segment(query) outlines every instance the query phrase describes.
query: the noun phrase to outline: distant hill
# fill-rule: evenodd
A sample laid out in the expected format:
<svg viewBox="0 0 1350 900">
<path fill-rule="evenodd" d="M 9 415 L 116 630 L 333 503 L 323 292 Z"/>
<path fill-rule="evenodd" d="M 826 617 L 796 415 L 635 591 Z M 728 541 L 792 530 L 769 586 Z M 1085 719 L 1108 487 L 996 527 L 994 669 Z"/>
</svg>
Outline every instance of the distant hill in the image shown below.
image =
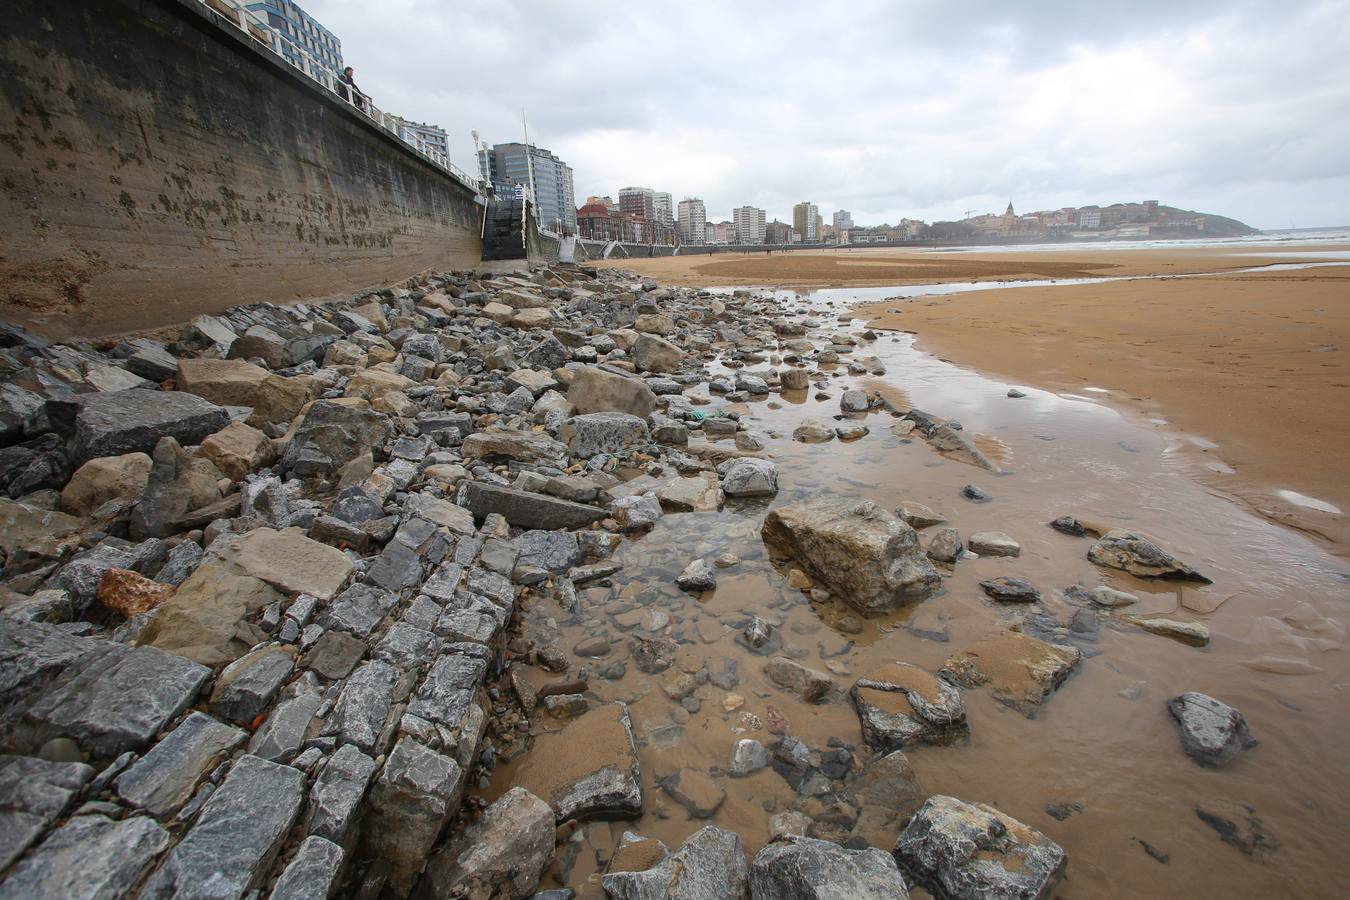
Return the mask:
<svg viewBox="0 0 1350 900">
<path fill-rule="evenodd" d="M 1011 202 L 1003 214 L 993 213 L 970 217 L 959 221 L 934 223 L 926 236 L 938 239 L 970 239 L 996 241 L 1024 241 L 1030 239 L 1054 239 L 1058 240 L 1156 238 L 1233 237 L 1255 234 L 1259 231 L 1233 218 L 1168 206 L 1150 200 L 1146 201 L 1093 205 L 1016 213 Z"/>
</svg>

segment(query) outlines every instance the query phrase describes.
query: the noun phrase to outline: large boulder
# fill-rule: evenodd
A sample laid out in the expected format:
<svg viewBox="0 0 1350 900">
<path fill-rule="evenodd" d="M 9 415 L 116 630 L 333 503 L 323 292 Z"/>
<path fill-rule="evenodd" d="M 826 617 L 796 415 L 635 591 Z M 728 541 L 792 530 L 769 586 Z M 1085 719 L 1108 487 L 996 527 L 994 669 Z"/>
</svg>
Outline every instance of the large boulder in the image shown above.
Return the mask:
<svg viewBox="0 0 1350 900">
<path fill-rule="evenodd" d="M 611 871 L 602 878 L 603 889 L 610 900 L 654 900 L 659 897 L 674 900 L 734 900 L 746 896 L 748 885 L 748 873 L 740 838 L 735 833 L 710 825 L 691 835 L 675 853 L 664 856 L 655 865 L 640 871 Z"/>
<path fill-rule="evenodd" d="M 559 429 L 559 438 L 566 443 L 572 455 L 588 459 L 603 453 L 617 454 L 650 443 L 650 437 L 646 421 L 639 417 L 619 412 L 602 412 L 575 416 L 565 421 Z"/>
<path fill-rule="evenodd" d="M 185 359 L 178 361 L 176 383 L 179 389 L 224 406 L 247 406 L 253 409 L 249 422 L 255 424 L 291 422 L 305 404 L 318 395 L 322 383 L 307 376 L 283 377 L 240 359 Z"/>
<path fill-rule="evenodd" d="M 857 680 L 850 693 L 861 723 L 864 739 L 868 745 L 882 752 L 889 752 L 914 745 L 948 743 L 961 737 L 967 732 L 966 714 L 958 689 L 948 682 L 910 664 L 898 662 L 884 665 Z"/>
<path fill-rule="evenodd" d="M 1226 765 L 1239 753 L 1256 745 L 1256 740 L 1251 737 L 1245 718 L 1238 710 L 1208 695 L 1197 692 L 1189 692 L 1168 700 L 1168 711 L 1179 727 L 1183 750 L 1203 766 L 1218 767 Z"/>
<path fill-rule="evenodd" d="M 61 510 L 72 515 L 86 516 L 109 500 L 120 499 L 129 502 L 139 499 L 145 489 L 150 474 L 152 462 L 147 453 L 137 452 L 116 456 L 91 459 L 77 469 L 61 493 Z"/>
<path fill-rule="evenodd" d="M 487 808 L 476 821 L 443 847 L 429 863 L 424 882 L 436 897 L 458 896 L 478 900 L 523 900 L 534 894 L 543 871 L 553 854 L 555 827 L 553 811 L 547 803 L 520 787 L 513 787 Z"/>
<path fill-rule="evenodd" d="M 602 370 L 591 366 L 585 366 L 576 371 L 567 393 L 567 400 L 579 415 L 600 412 L 620 412 L 644 418 L 650 415 L 656 406 L 656 397 L 647 385 L 637 379 Z"/>
<path fill-rule="evenodd" d="M 253 642 L 239 634 L 239 624 L 273 604 L 279 604 L 286 598 L 263 580 L 238 573 L 218 562 L 208 562 L 199 567 L 178 589 L 172 597 L 160 604 L 157 612 L 141 632 L 138 640 L 142 643 L 168 650 L 203 664 L 213 666 L 232 661 L 247 652 Z"/>
<path fill-rule="evenodd" d="M 948 659 L 941 668 L 943 677 L 969 690 L 988 685 L 995 699 L 1031 718 L 1035 716 L 1036 710 L 1065 681 L 1080 662 L 1082 655 L 1078 649 L 1067 645 L 1051 644 L 1018 632 L 1002 632 L 973 644 Z"/>
<path fill-rule="evenodd" d="M 149 453 L 162 437 L 172 437 L 183 445 L 193 445 L 229 424 L 230 418 L 225 409 L 192 394 L 176 391 L 125 390 L 81 396 L 76 414 L 72 453 L 77 464 L 96 458 L 138 452 Z"/>
<path fill-rule="evenodd" d="M 921 550 L 916 532 L 911 527 L 873 503 L 830 498 L 822 498 L 772 510 L 766 518 L 762 530 L 763 541 L 800 562 L 811 575 L 857 609 L 865 613 L 883 612 L 935 594 L 940 587 L 940 576 Z"/>
<path fill-rule="evenodd" d="M 568 461 L 567 447 L 547 434 L 501 427 L 493 427 L 464 437 L 461 452 L 466 459 L 485 459 L 508 458 L 522 463 L 547 465 L 557 468 L 565 468 Z"/>
<path fill-rule="evenodd" d="M 531 529 L 568 529 L 583 528 L 606 517 L 606 510 L 597 507 L 509 487 L 482 482 L 464 481 L 458 496 L 458 503 L 480 519 L 493 513 L 502 515 L 510 524 Z"/>
<path fill-rule="evenodd" d="M 193 511 L 209 507 L 222 499 L 218 482 L 221 472 L 207 459 L 197 457 L 187 451 L 172 437 L 164 437 L 157 443 L 152 455 L 152 466 L 147 484 L 141 499 L 132 512 L 129 528 L 132 537 L 139 540 L 149 537 L 165 537 L 192 525 L 189 520 Z M 206 521 L 223 516 L 226 511 L 222 509 L 207 515 Z"/>
<path fill-rule="evenodd" d="M 245 423 L 233 423 L 224 429 L 204 439 L 198 451 L 199 455 L 211 461 L 219 471 L 234 481 L 241 481 L 250 473 L 271 463 L 274 457 L 274 447 L 272 441 L 262 432 Z"/>
<path fill-rule="evenodd" d="M 1049 897 L 1068 860 L 1063 850 L 1042 833 L 985 804 L 964 802 L 948 795 L 932 795 L 900 834 L 893 852 L 902 871 L 934 896 L 946 900 L 1042 900 Z"/>
<path fill-rule="evenodd" d="M 292 472 L 302 477 L 313 475 L 331 475 L 353 460 L 371 452 L 373 448 L 383 444 L 391 428 L 387 417 L 370 409 L 366 401 L 354 399 L 338 400 L 316 400 L 307 407 L 300 422 L 292 431 L 280 464 L 281 470 Z"/>
<path fill-rule="evenodd" d="M 572 818 L 636 818 L 643 813 L 643 798 L 639 764 L 627 705 L 618 701 L 598 707 L 583 714 L 558 732 L 540 736 L 517 772 L 516 783 L 549 803 L 559 822 Z"/>
<path fill-rule="evenodd" d="M 716 468 L 722 479 L 722 489 L 727 497 L 775 496 L 778 490 L 778 468 L 776 464 L 768 460 L 751 457 L 727 459 Z"/>
<path fill-rule="evenodd" d="M 1133 532 L 1116 529 L 1102 535 L 1089 549 L 1088 558 L 1099 565 L 1122 570 L 1139 577 L 1148 578 L 1186 580 L 1210 584 L 1210 579 L 1176 558 L 1146 538 Z"/>
<path fill-rule="evenodd" d="M 630 353 L 634 363 L 641 371 L 656 373 L 670 373 L 676 370 L 684 354 L 677 346 L 661 338 L 651 334 L 643 334 L 633 344 Z"/>
<path fill-rule="evenodd" d="M 895 860 L 883 850 L 872 848 L 850 850 L 828 841 L 799 836 L 785 836 L 775 840 L 763 848 L 754 858 L 749 871 L 751 900 L 906 900 L 909 895 Z"/>
<path fill-rule="evenodd" d="M 365 853 L 388 862 L 390 866 L 389 887 L 397 897 L 409 894 L 446 822 L 458 809 L 463 789 L 464 775 L 456 760 L 438 753 L 406 736 L 395 745 L 370 791 L 361 837 Z"/>
</svg>

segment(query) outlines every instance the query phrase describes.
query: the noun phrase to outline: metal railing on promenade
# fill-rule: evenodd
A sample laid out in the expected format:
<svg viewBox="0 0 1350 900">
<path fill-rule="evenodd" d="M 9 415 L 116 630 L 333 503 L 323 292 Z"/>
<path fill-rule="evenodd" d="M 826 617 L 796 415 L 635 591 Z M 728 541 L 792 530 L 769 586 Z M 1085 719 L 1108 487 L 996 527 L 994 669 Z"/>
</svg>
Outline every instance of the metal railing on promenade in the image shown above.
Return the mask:
<svg viewBox="0 0 1350 900">
<path fill-rule="evenodd" d="M 254 42 L 318 85 L 400 141 L 411 150 L 459 181 L 479 195 L 488 193 L 480 179 L 472 176 L 451 162 L 447 155 L 424 146 L 419 146 L 405 139 L 399 129 L 396 117 L 377 108 L 368 96 L 332 78 L 332 72 L 316 62 L 303 48 L 295 47 L 299 60 L 279 51 L 276 43 L 283 39 L 280 33 L 259 15 L 245 8 L 241 0 L 197 0 L 209 10 L 218 24 L 227 24 L 242 32 Z"/>
</svg>

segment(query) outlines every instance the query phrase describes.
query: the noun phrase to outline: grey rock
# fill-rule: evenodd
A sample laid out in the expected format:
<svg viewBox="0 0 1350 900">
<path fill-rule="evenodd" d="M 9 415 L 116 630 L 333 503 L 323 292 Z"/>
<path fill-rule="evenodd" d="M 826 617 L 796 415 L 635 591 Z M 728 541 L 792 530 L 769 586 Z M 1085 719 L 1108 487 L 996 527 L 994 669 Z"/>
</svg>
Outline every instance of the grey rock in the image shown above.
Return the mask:
<svg viewBox="0 0 1350 900">
<path fill-rule="evenodd" d="M 989 532 L 977 532 L 970 535 L 968 543 L 970 550 L 982 556 L 1009 557 L 1016 557 L 1020 555 L 1021 547 L 1018 542 L 1003 532 L 993 531 Z"/>
<path fill-rule="evenodd" d="M 276 705 L 268 717 L 252 736 L 248 748 L 250 753 L 273 762 L 290 763 L 299 752 L 307 736 L 311 725 L 323 701 L 322 695 L 315 691 L 306 690 Z"/>
<path fill-rule="evenodd" d="M 840 407 L 842 412 L 849 413 L 866 412 L 870 406 L 866 392 L 861 390 L 847 390 L 840 397 Z"/>
<path fill-rule="evenodd" d="M 769 764 L 769 757 L 767 749 L 759 741 L 752 739 L 739 739 L 733 747 L 728 770 L 733 777 L 745 777 L 763 769 Z"/>
<path fill-rule="evenodd" d="M 523 900 L 535 894 L 543 871 L 553 855 L 555 828 L 553 811 L 547 803 L 520 787 L 513 787 L 487 808 L 477 820 L 439 851 L 429 864 L 424 882 L 435 896 L 495 897 L 504 900 Z"/>
<path fill-rule="evenodd" d="M 1257 741 L 1251 737 L 1245 718 L 1238 710 L 1206 694 L 1195 692 L 1189 692 L 1168 700 L 1168 711 L 1179 727 L 1183 748 L 1187 754 L 1203 766 L 1221 767 L 1229 763 L 1239 753 L 1256 745 Z"/>
<path fill-rule="evenodd" d="M 996 473 L 1001 473 L 1001 469 L 980 450 L 964 432 L 952 427 L 948 424 L 938 426 L 925 433 L 929 443 L 936 449 L 956 459 Z"/>
<path fill-rule="evenodd" d="M 722 488 L 728 497 L 776 496 L 778 489 L 778 466 L 769 460 L 748 457 L 727 460 L 716 468 L 722 479 Z"/>
<path fill-rule="evenodd" d="M 615 503 L 613 509 L 614 518 L 626 532 L 643 532 L 652 529 L 664 514 L 659 499 L 649 494 L 622 497 Z"/>
<path fill-rule="evenodd" d="M 82 613 L 95 601 L 99 582 L 105 572 L 113 568 L 129 569 L 134 559 L 129 551 L 105 543 L 78 554 L 59 571 L 49 586 L 65 590 L 70 596 L 73 609 L 78 613 Z"/>
<path fill-rule="evenodd" d="M 434 655 L 440 643 L 436 635 L 429 631 L 399 621 L 391 626 L 372 651 L 372 656 L 405 670 L 416 668 L 426 659 Z"/>
<path fill-rule="evenodd" d="M 909 894 L 895 861 L 887 852 L 874 848 L 850 850 L 831 842 L 793 835 L 778 839 L 765 846 L 755 857 L 749 871 L 751 900 L 883 900 L 887 898 L 907 899 Z"/>
<path fill-rule="evenodd" d="M 397 603 L 398 597 L 389 590 L 366 583 L 358 583 L 350 587 L 334 598 L 330 605 L 320 614 L 317 623 L 326 629 L 344 631 L 359 637 L 367 637 L 375 631 L 388 613 Z M 403 547 L 403 552 L 409 554 L 420 573 L 420 563 L 412 552 Z M 401 546 L 391 543 L 390 547 Z"/>
<path fill-rule="evenodd" d="M 578 368 L 567 391 L 567 400 L 579 415 L 601 412 L 619 412 L 644 418 L 650 415 L 656 406 L 656 399 L 652 390 L 640 380 L 600 369 L 592 366 Z"/>
<path fill-rule="evenodd" d="M 869 762 L 850 786 L 862 809 L 858 824 L 859 830 L 867 829 L 877 833 L 894 834 L 920 807 L 925 797 L 913 767 L 904 753 L 896 750 Z"/>
<path fill-rule="evenodd" d="M 486 676 L 487 662 L 485 648 L 474 644 L 450 644 L 431 666 L 408 706 L 408 713 L 444 726 L 453 732 L 463 728 L 474 702 L 474 695 Z"/>
<path fill-rule="evenodd" d="M 463 774 L 457 762 L 432 750 L 405 736 L 395 746 L 370 791 L 361 841 L 365 853 L 388 862 L 390 866 L 389 887 L 400 896 L 410 892 L 447 820 L 457 810 L 463 786 Z"/>
<path fill-rule="evenodd" d="M 194 395 L 176 391 L 125 390 L 82 395 L 75 418 L 72 454 L 77 465 L 98 457 L 115 456 L 135 452 L 149 453 L 162 437 L 172 437 L 183 445 L 194 445 L 228 425 L 231 419 L 225 409 Z"/>
<path fill-rule="evenodd" d="M 797 695 L 802 702 L 815 703 L 825 698 L 835 686 L 833 680 L 826 674 L 784 657 L 776 657 L 764 666 L 764 675 L 774 684 Z"/>
<path fill-rule="evenodd" d="M 677 577 L 676 582 L 681 589 L 688 592 L 696 593 L 714 590 L 717 585 L 716 573 L 712 565 L 705 559 L 699 558 L 691 561 Z"/>
<path fill-rule="evenodd" d="M 303 841 L 281 875 L 269 896 L 269 900 L 326 900 L 331 894 L 343 861 L 343 848 L 324 838 L 312 835 Z"/>
<path fill-rule="evenodd" d="M 369 409 L 361 409 L 327 400 L 317 400 L 311 404 L 287 445 L 278 467 L 280 471 L 293 473 L 301 477 L 333 474 L 352 461 L 367 454 L 384 443 L 390 428 L 388 417 Z"/>
<path fill-rule="evenodd" d="M 936 795 L 929 798 L 899 836 L 893 854 L 902 871 L 936 897 L 958 900 L 1042 900 L 1049 897 L 1068 860 L 1063 850 L 1043 834 L 987 805 L 966 803 L 950 796 Z"/>
<path fill-rule="evenodd" d="M 217 679 L 210 701 L 211 710 L 223 718 L 241 725 L 248 725 L 268 707 L 294 669 L 293 650 L 289 652 L 279 645 L 268 645 L 243 656 L 225 668 Z"/>
<path fill-rule="evenodd" d="M 339 631 L 323 632 L 321 626 L 311 624 L 305 630 L 316 629 L 321 632 L 301 661 L 302 666 L 327 679 L 336 680 L 346 678 L 365 654 L 366 646 L 363 641 L 345 632 Z"/>
<path fill-rule="evenodd" d="M 634 344 L 630 352 L 633 362 L 640 371 L 656 373 L 670 373 L 675 371 L 684 356 L 684 352 L 670 342 L 651 334 L 642 334 Z"/>
<path fill-rule="evenodd" d="M 94 768 L 79 762 L 55 762 L 29 757 L 6 755 L 0 757 L 0 872 L 42 834 L 46 827 L 64 813 L 74 800 L 80 790 L 94 775 Z"/>
<path fill-rule="evenodd" d="M 861 723 L 864 740 L 876 750 L 888 752 L 914 745 L 948 743 L 963 736 L 967 732 L 966 714 L 958 689 L 946 681 L 907 663 L 896 662 L 881 666 L 856 681 L 850 692 Z"/>
<path fill-rule="evenodd" d="M 916 532 L 909 525 L 872 503 L 830 498 L 822 498 L 772 510 L 765 519 L 761 534 L 766 543 L 800 561 L 808 573 L 863 613 L 885 611 L 931 595 L 940 588 L 940 576 L 921 550 Z"/>
<path fill-rule="evenodd" d="M 149 817 L 137 816 L 118 821 L 99 815 L 82 815 L 74 818 L 58 829 L 13 869 L 0 885 L 0 897 L 5 900 L 90 900 L 130 896 L 145 871 L 170 842 L 169 834 Z"/>
<path fill-rule="evenodd" d="M 964 548 L 958 529 L 951 527 L 944 527 L 935 532 L 929 543 L 926 553 L 928 557 L 938 562 L 953 563 L 957 561 L 963 553 Z"/>
<path fill-rule="evenodd" d="M 559 438 L 566 443 L 571 455 L 587 459 L 602 454 L 621 454 L 633 448 L 641 447 L 650 443 L 650 435 L 646 421 L 636 416 L 618 412 L 602 412 L 575 416 L 565 421 L 559 429 Z"/>
<path fill-rule="evenodd" d="M 1210 583 L 1209 579 L 1141 535 L 1122 530 L 1112 530 L 1098 539 L 1088 551 L 1088 559 L 1097 564 L 1122 570 L 1142 578 L 1176 579 Z"/>
<path fill-rule="evenodd" d="M 613 900 L 654 900 L 659 897 L 668 900 L 728 900 L 746 897 L 749 885 L 748 871 L 739 835 L 713 826 L 707 826 L 689 837 L 679 849 L 646 871 L 609 873 L 602 877 L 602 884 L 607 896 Z"/>
<path fill-rule="evenodd" d="M 190 704 L 211 673 L 209 668 L 153 647 L 142 646 L 129 650 L 118 644 L 98 653 L 65 677 L 29 709 L 27 717 L 39 733 L 72 737 L 85 749 L 98 756 L 113 757 L 127 750 L 139 750 Z"/>
<path fill-rule="evenodd" d="M 477 482 L 465 482 L 461 489 L 459 503 L 479 518 L 495 513 L 504 516 L 511 525 L 527 528 L 548 530 L 581 528 L 606 517 L 606 511 L 597 507 L 572 502 L 503 486 Z"/>
<path fill-rule="evenodd" d="M 245 738 L 245 732 L 224 724 L 203 713 L 194 711 L 175 729 L 116 779 L 114 783 L 118 795 L 125 801 L 161 818 L 174 813 L 192 797 L 201 778 Z"/>
<path fill-rule="evenodd" d="M 513 539 L 510 544 L 520 552 L 516 560 L 516 565 L 536 567 L 554 574 L 561 573 L 583 561 L 576 533 L 538 530 L 530 530 Z"/>
<path fill-rule="evenodd" d="M 397 538 L 390 542 L 371 566 L 365 577 L 370 586 L 390 592 L 397 593 L 416 586 L 423 580 L 422 560 L 418 552 L 399 540 Z"/>
<path fill-rule="evenodd" d="M 466 459 L 510 459 L 521 463 L 546 465 L 563 469 L 567 464 L 567 447 L 547 434 L 500 427 L 494 427 L 468 435 L 463 442 L 461 451 Z"/>
<path fill-rule="evenodd" d="M 224 781 L 205 804 L 195 824 L 146 883 L 141 898 L 236 898 L 260 886 L 297 814 L 303 799 L 305 776 L 301 771 L 246 755 L 233 765 Z"/>
<path fill-rule="evenodd" d="M 1041 598 L 1040 592 L 1029 582 L 1024 579 L 1006 576 L 1002 576 L 997 578 L 980 581 L 980 587 L 990 598 L 1003 603 L 1037 603 Z"/>
<path fill-rule="evenodd" d="M 167 559 L 154 578 L 155 582 L 180 586 L 201 563 L 204 554 L 201 546 L 194 541 L 186 540 L 176 545 L 169 551 Z"/>
<path fill-rule="evenodd" d="M 322 735 L 338 737 L 341 742 L 354 744 L 366 752 L 373 751 L 383 729 L 392 705 L 394 690 L 398 680 L 398 671 L 385 662 L 374 660 L 362 664 L 346 682 L 331 713 L 325 722 Z"/>
<path fill-rule="evenodd" d="M 347 744 L 338 748 L 319 772 L 310 795 L 308 809 L 308 833 L 322 837 L 349 850 L 356 836 L 355 829 L 363 798 L 376 768 L 375 761 L 352 745 Z"/>
</svg>

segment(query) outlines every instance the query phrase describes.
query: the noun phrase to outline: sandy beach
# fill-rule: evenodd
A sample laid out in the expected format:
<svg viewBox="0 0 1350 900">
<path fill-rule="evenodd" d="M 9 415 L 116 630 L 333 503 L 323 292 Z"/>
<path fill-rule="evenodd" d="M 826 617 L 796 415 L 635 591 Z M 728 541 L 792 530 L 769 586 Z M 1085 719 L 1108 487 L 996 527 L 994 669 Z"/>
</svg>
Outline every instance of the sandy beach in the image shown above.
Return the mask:
<svg viewBox="0 0 1350 900">
<path fill-rule="evenodd" d="M 1340 555 L 1350 546 L 1350 478 L 1344 452 L 1350 430 L 1350 267 L 1225 274 L 1234 270 L 1296 261 L 1286 257 L 1254 255 L 1251 249 L 1177 249 L 971 252 L 877 251 L 632 260 L 615 263 L 661 279 L 696 285 L 757 285 L 804 288 L 868 286 L 941 282 L 1213 273 L 1204 277 L 984 291 L 900 302 L 893 300 L 860 305 L 857 312 L 876 327 L 915 332 L 918 346 L 954 363 L 1022 385 L 1071 393 L 1106 402 L 1165 431 L 1177 432 L 1182 453 L 1197 478 L 1274 520 L 1332 542 Z M 1308 261 L 1346 247 L 1298 247 Z"/>
</svg>

